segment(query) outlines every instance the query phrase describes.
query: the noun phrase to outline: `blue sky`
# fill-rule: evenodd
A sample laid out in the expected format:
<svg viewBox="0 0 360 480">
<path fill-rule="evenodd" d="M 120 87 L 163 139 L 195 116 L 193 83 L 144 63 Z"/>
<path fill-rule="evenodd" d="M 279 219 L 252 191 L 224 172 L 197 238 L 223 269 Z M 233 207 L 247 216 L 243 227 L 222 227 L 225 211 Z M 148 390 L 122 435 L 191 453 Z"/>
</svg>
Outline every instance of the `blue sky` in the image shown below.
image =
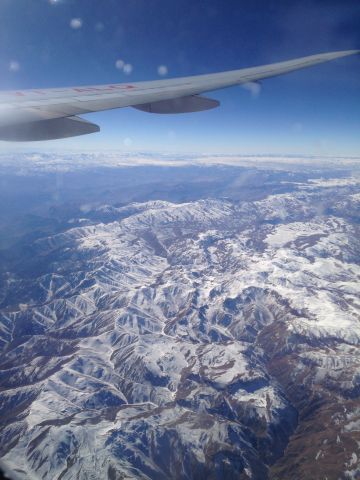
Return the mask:
<svg viewBox="0 0 360 480">
<path fill-rule="evenodd" d="M 123 82 L 161 78 L 159 66 L 166 67 L 167 77 L 206 73 L 257 65 L 327 51 L 360 48 L 360 1 L 309 1 L 159 0 L 0 0 L 0 89 L 15 89 Z M 221 107 L 212 111 L 176 116 L 149 115 L 130 108 L 85 116 L 101 126 L 101 133 L 67 140 L 21 145 L 21 149 L 97 150 L 106 149 L 179 152 L 234 153 L 292 153 L 360 155 L 360 56 L 347 58 L 285 76 L 264 81 L 259 93 L 255 95 L 241 87 L 213 92 L 212 97 L 221 100 Z M 127 64 L 125 71 L 115 67 L 118 59 Z M 12 148 L 9 144 L 1 143 L 0 152 Z"/>
</svg>

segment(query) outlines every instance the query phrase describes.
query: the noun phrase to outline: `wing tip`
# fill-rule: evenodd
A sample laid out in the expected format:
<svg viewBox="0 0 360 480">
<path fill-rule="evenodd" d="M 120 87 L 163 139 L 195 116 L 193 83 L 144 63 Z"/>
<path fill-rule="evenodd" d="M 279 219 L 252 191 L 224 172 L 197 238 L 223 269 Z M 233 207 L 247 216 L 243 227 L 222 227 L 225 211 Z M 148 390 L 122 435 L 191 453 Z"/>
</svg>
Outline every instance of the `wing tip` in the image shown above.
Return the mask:
<svg viewBox="0 0 360 480">
<path fill-rule="evenodd" d="M 333 53 L 337 55 L 340 57 L 353 55 L 360 54 L 360 49 L 355 49 L 351 50 L 347 50 L 335 52 Z"/>
</svg>

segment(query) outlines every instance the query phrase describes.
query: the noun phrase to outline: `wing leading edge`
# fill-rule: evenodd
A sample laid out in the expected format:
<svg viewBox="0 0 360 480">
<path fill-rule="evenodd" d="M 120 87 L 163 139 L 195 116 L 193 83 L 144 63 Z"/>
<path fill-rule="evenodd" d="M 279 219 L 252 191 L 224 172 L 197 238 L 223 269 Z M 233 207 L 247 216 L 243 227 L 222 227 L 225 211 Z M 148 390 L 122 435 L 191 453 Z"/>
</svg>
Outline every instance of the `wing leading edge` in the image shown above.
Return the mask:
<svg viewBox="0 0 360 480">
<path fill-rule="evenodd" d="M 68 88 L 0 92 L 0 140 L 24 141 L 54 139 L 80 135 L 99 131 L 99 127 L 77 116 L 79 115 L 110 109 L 132 106 L 140 110 L 152 113 L 182 113 L 206 110 L 218 106 L 220 102 L 198 95 L 202 93 L 256 81 L 288 73 L 343 57 L 360 53 L 360 49 L 351 51 L 330 52 L 262 66 L 211 74 L 126 84 L 87 86 Z"/>
</svg>

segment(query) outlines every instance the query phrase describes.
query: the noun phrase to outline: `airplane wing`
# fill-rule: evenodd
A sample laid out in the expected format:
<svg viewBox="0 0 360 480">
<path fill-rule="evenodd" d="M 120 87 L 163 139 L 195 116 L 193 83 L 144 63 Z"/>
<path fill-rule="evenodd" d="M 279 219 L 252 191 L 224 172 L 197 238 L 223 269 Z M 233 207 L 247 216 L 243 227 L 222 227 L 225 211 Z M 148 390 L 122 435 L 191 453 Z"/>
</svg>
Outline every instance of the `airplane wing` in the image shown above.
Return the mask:
<svg viewBox="0 0 360 480">
<path fill-rule="evenodd" d="M 145 112 L 162 114 L 192 112 L 210 109 L 218 106 L 220 102 L 198 95 L 206 92 L 256 81 L 280 75 L 346 56 L 360 53 L 360 49 L 319 54 L 262 66 L 211 74 L 143 82 L 65 88 L 10 91 L 0 92 L 0 140 L 21 141 L 45 140 L 75 136 L 96 132 L 100 130 L 98 126 L 85 120 L 77 115 L 106 110 L 131 106 Z"/>
</svg>

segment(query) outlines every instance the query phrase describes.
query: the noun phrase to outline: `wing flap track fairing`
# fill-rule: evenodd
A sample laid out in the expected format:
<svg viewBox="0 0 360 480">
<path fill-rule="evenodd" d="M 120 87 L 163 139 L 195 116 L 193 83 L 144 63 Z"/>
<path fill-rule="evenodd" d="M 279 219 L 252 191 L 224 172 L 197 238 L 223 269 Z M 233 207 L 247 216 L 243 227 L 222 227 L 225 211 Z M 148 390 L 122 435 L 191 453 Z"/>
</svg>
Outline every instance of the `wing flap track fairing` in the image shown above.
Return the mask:
<svg viewBox="0 0 360 480">
<path fill-rule="evenodd" d="M 164 100 L 133 106 L 135 109 L 150 113 L 165 114 L 170 114 L 189 113 L 203 111 L 215 108 L 219 106 L 220 102 L 216 100 L 196 95 L 181 97 L 168 100 Z"/>
</svg>

